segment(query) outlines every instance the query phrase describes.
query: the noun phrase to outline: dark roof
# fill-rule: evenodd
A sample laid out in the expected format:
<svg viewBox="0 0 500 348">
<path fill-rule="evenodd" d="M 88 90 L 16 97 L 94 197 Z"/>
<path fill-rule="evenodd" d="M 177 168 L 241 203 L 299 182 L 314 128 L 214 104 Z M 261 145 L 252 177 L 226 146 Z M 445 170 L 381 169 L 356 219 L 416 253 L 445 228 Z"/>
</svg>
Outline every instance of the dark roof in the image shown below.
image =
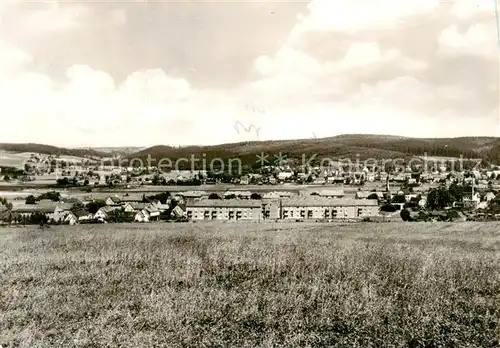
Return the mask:
<svg viewBox="0 0 500 348">
<path fill-rule="evenodd" d="M 73 212 L 73 213 L 76 217 L 80 217 L 89 215 L 90 213 L 87 211 L 83 209 L 80 209 Z"/>
<path fill-rule="evenodd" d="M 24 205 L 14 206 L 12 210 L 13 212 L 22 213 L 32 213 L 36 212 L 45 213 L 54 213 L 56 206 L 57 205 L 42 205 L 34 204 L 32 205 Z"/>
<path fill-rule="evenodd" d="M 196 207 L 219 208 L 230 208 L 235 207 L 256 208 L 261 208 L 261 200 L 242 200 L 236 199 L 222 200 L 218 200 L 202 199 L 204 200 L 191 201 L 187 203 L 187 207 Z"/>
<path fill-rule="evenodd" d="M 309 196 L 311 197 L 300 198 L 282 199 L 282 207 L 319 207 L 342 206 L 378 206 L 378 200 L 366 199 L 361 200 L 351 199 L 333 199 L 329 198 L 319 197 Z"/>
<path fill-rule="evenodd" d="M 120 201 L 120 198 L 111 196 L 112 197 L 108 197 L 107 199 L 111 199 L 114 203 L 120 203 L 121 199 Z"/>
</svg>

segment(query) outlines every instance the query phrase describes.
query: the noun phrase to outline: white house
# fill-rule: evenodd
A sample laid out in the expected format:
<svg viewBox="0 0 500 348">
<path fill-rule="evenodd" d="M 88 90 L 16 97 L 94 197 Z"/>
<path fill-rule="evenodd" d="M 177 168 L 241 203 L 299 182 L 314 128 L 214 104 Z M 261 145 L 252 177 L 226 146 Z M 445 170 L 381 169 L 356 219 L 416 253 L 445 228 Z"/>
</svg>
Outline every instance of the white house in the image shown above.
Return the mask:
<svg viewBox="0 0 500 348">
<path fill-rule="evenodd" d="M 69 212 L 64 219 L 64 222 L 69 224 L 70 225 L 74 225 L 78 223 L 78 219 L 73 212 Z"/>
<path fill-rule="evenodd" d="M 131 213 L 136 212 L 138 212 L 148 207 L 153 206 L 149 203 L 143 203 L 133 202 L 129 202 L 125 204 L 124 208 L 125 212 Z"/>
<path fill-rule="evenodd" d="M 104 206 L 106 207 L 101 207 L 94 215 L 94 219 L 98 220 L 99 221 L 105 221 L 108 217 L 111 212 L 122 209 L 122 207 L 120 206 Z"/>
<path fill-rule="evenodd" d="M 121 202 L 121 200 L 117 197 L 108 197 L 105 202 L 107 206 L 115 206 L 120 204 Z"/>
<path fill-rule="evenodd" d="M 490 191 L 485 194 L 483 199 L 487 202 L 491 201 L 491 200 L 495 199 L 496 195 L 492 192 Z"/>
<path fill-rule="evenodd" d="M 155 208 L 151 206 L 146 208 L 145 208 L 135 214 L 134 221 L 139 222 L 144 222 L 155 221 L 159 220 L 160 212 Z"/>
<path fill-rule="evenodd" d="M 185 216 L 185 211 L 178 205 L 172 210 L 171 214 L 178 218 L 181 217 Z"/>
<path fill-rule="evenodd" d="M 83 209 L 79 209 L 81 210 L 74 211 L 73 213 L 76 218 L 77 218 L 79 223 L 82 222 L 87 222 L 93 220 L 93 214 Z"/>
<path fill-rule="evenodd" d="M 318 196 L 322 197 L 337 198 L 343 198 L 344 196 L 345 195 L 343 190 L 324 190 L 319 192 L 318 191 Z"/>
<path fill-rule="evenodd" d="M 480 197 L 479 193 L 475 192 L 476 193 L 469 193 L 464 195 L 463 200 L 464 206 L 475 208 L 477 208 L 481 200 Z"/>
<path fill-rule="evenodd" d="M 293 176 L 293 172 L 280 172 L 278 175 L 278 180 L 283 181 L 292 177 Z"/>
<path fill-rule="evenodd" d="M 70 213 L 72 206 L 73 208 L 73 204 L 69 203 L 58 203 L 54 211 L 53 220 L 56 222 L 64 222 L 66 216 Z"/>
</svg>

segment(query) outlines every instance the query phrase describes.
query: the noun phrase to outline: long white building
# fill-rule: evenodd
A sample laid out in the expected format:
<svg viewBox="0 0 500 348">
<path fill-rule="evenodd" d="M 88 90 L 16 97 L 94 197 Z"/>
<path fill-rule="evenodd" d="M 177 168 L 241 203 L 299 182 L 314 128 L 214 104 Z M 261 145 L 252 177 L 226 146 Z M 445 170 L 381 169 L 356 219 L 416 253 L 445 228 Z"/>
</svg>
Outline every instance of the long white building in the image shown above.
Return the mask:
<svg viewBox="0 0 500 348">
<path fill-rule="evenodd" d="M 262 209 L 261 200 L 247 200 L 231 199 L 227 200 L 211 199 L 204 199 L 200 200 L 189 201 L 186 205 L 186 215 L 189 220 L 249 220 L 260 221 L 262 218 Z"/>
<path fill-rule="evenodd" d="M 377 200 L 334 199 L 319 197 L 306 197 L 302 198 L 283 199 L 281 202 L 281 219 L 288 220 L 325 219 L 329 220 L 342 219 L 361 219 L 365 217 L 370 217 L 378 215 L 379 209 Z"/>
</svg>

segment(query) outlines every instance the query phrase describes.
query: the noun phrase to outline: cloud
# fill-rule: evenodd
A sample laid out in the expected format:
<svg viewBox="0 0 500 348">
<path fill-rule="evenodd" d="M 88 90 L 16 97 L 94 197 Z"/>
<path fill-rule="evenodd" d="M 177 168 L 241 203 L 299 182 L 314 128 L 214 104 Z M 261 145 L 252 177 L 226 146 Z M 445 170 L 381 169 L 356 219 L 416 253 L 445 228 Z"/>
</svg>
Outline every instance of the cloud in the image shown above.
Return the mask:
<svg viewBox="0 0 500 348">
<path fill-rule="evenodd" d="M 324 136 L 346 133 L 383 133 L 417 136 L 492 135 L 499 130 L 494 112 L 498 106 L 495 69 L 497 56 L 494 26 L 482 17 L 486 10 L 473 8 L 477 15 L 467 17 L 468 4 L 460 0 L 451 9 L 440 7 L 435 0 L 408 1 L 369 0 L 329 1 L 313 0 L 294 25 L 282 36 L 287 39 L 274 51 L 256 50 L 252 67 L 248 65 L 249 77 L 234 88 L 215 88 L 218 77 L 215 73 L 200 86 L 192 77 L 210 66 L 197 65 L 190 79 L 166 56 L 163 70 L 155 66 L 138 66 L 117 77 L 106 64 L 75 63 L 83 50 L 74 49 L 74 61 L 58 67 L 60 75 L 42 69 L 32 50 L 0 42 L 0 113 L 8 116 L 0 129 L 2 141 L 28 141 L 74 146 L 91 146 L 175 144 L 209 144 L 264 139 L 311 137 L 313 133 Z M 73 33 L 70 29 L 85 28 L 94 8 L 43 4 L 29 18 L 35 29 L 53 17 L 48 32 Z M 134 23 L 121 8 L 107 9 L 102 13 L 114 33 Z M 237 121 L 247 128 L 254 124 L 260 131 L 238 132 L 233 128 Z M 159 42 L 167 30 L 155 30 L 146 37 Z M 134 48 L 133 53 L 145 61 L 153 53 Z M 200 53 L 198 48 L 182 42 L 185 55 L 190 48 Z M 26 35 L 36 39 L 40 36 L 29 27 Z M 131 58 L 124 53 L 123 61 Z M 103 49 L 102 56 L 109 61 Z"/>
<path fill-rule="evenodd" d="M 383 30 L 390 29 L 401 24 L 407 19 L 416 15 L 426 14 L 436 9 L 439 4 L 439 0 L 414 0 L 404 1 L 382 0 L 313 0 L 308 6 L 309 13 L 305 16 L 298 16 L 299 22 L 292 30 L 289 38 L 291 42 L 297 42 L 304 33 L 322 31 L 339 32 L 353 34 L 363 31 Z"/>
<path fill-rule="evenodd" d="M 28 35 L 45 35 L 57 32 L 81 28 L 83 19 L 89 14 L 89 9 L 81 3 L 77 4 L 62 4 L 56 1 L 48 1 L 46 2 L 39 2 L 37 7 L 27 7 L 21 6 L 27 4 L 17 4 L 19 10 L 23 10 L 23 17 L 22 26 L 16 30 Z"/>
<path fill-rule="evenodd" d="M 456 25 L 452 25 L 443 30 L 438 37 L 438 42 L 440 46 L 438 53 L 440 55 L 445 55 L 462 56 L 466 55 L 479 56 L 483 58 L 493 59 L 497 60 L 499 51 L 498 46 L 499 44 L 496 35 L 496 26 L 492 23 L 475 23 L 477 24 L 470 25 L 465 32 L 461 33 Z"/>
<path fill-rule="evenodd" d="M 51 143 L 54 141 L 53 132 L 58 128 L 54 125 L 64 127 L 64 132 L 58 134 L 58 141 L 65 143 L 78 143 L 85 138 L 89 141 L 99 142 L 99 137 L 108 136 L 117 131 L 127 131 L 132 138 L 139 135 L 142 142 L 150 127 L 155 125 L 151 121 L 176 119 L 175 112 L 184 102 L 191 91 L 188 82 L 183 79 L 170 77 L 161 70 L 148 70 L 136 72 L 127 77 L 123 83 L 117 84 L 109 74 L 84 65 L 76 65 L 67 69 L 66 80 L 56 81 L 45 75 L 21 69 L 16 73 L 12 73 L 12 67 L 23 67 L 30 59 L 29 55 L 15 48 L 2 44 L 0 48 L 0 66 L 3 72 L 7 69 L 10 74 L 4 76 L 0 85 L 1 112 L 12 122 L 11 126 L 3 127 L 0 131 L 2 139 L 14 141 L 20 134 L 11 132 L 14 126 L 27 133 L 28 139 Z"/>
<path fill-rule="evenodd" d="M 455 0 L 449 11 L 449 13 L 457 19 L 461 21 L 466 21 L 484 19 L 491 19 L 495 12 L 495 4 L 493 0 Z"/>
</svg>

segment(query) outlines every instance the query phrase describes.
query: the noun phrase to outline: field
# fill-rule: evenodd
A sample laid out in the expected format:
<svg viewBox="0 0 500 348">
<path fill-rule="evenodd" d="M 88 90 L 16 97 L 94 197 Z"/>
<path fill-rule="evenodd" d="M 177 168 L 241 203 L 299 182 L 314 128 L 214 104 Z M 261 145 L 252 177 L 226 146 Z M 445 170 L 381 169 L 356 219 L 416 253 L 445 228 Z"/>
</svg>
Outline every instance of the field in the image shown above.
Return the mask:
<svg viewBox="0 0 500 348">
<path fill-rule="evenodd" d="M 325 224 L 277 223 L 257 224 L 201 223 L 171 224 L 152 224 L 63 226 L 42 230 L 36 227 L 0 228 L 0 346 L 5 347 L 355 347 L 500 347 L 500 223 Z"/>
</svg>

